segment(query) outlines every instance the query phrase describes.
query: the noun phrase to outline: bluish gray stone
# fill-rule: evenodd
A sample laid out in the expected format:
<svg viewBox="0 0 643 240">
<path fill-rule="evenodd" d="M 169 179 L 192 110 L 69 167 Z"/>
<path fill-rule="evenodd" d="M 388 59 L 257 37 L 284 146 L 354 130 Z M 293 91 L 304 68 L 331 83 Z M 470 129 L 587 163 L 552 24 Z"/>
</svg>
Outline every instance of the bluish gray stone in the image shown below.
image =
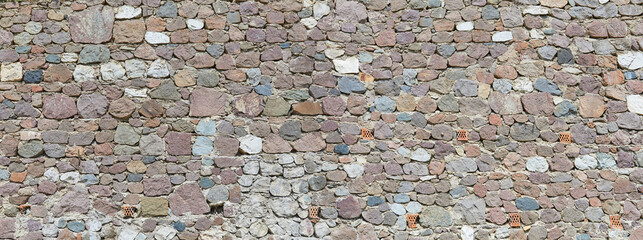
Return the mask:
<svg viewBox="0 0 643 240">
<path fill-rule="evenodd" d="M 290 100 L 304 101 L 305 100 L 309 98 L 310 98 L 310 96 L 308 92 L 308 90 L 302 90 L 304 89 L 300 90 L 289 90 L 281 94 L 283 98 Z"/>
<path fill-rule="evenodd" d="M 345 77 L 341 77 L 338 81 L 338 87 L 340 92 L 345 94 L 356 93 L 364 93 L 366 90 L 364 84 L 358 79 L 354 77 L 350 77 L 344 76 Z"/>
<path fill-rule="evenodd" d="M 558 50 L 557 55 L 557 60 L 558 64 L 574 64 L 574 58 L 572 53 L 569 49 L 565 48 Z"/>
<path fill-rule="evenodd" d="M 219 44 L 215 44 L 207 47 L 206 50 L 211 56 L 217 58 L 223 55 L 224 51 L 224 46 Z"/>
<path fill-rule="evenodd" d="M 334 147 L 334 151 L 335 153 L 345 155 L 349 153 L 349 149 L 347 145 L 345 144 L 339 144 Z"/>
<path fill-rule="evenodd" d="M 164 5 L 160 6 L 157 10 L 156 15 L 159 17 L 173 18 L 177 17 L 178 11 L 176 3 L 175 3 L 172 1 L 167 1 Z"/>
<path fill-rule="evenodd" d="M 84 174 L 86 175 L 82 175 L 80 179 L 80 183 L 82 183 L 86 185 L 95 185 L 99 183 L 99 180 L 95 175 L 91 174 Z"/>
<path fill-rule="evenodd" d="M 554 56 L 555 58 L 556 52 L 557 52 L 555 47 L 547 45 L 547 46 L 540 47 L 537 51 L 540 57 L 546 60 L 553 60 Z"/>
<path fill-rule="evenodd" d="M 506 94 L 510 92 L 512 88 L 512 85 L 511 81 L 504 79 L 495 79 L 492 85 L 494 91 L 500 92 Z"/>
<path fill-rule="evenodd" d="M 615 168 L 617 164 L 613 156 L 607 153 L 598 153 L 597 152 L 596 157 L 598 161 L 598 168 L 600 169 Z"/>
<path fill-rule="evenodd" d="M 72 221 L 67 224 L 67 228 L 68 227 L 70 231 L 75 232 L 81 232 L 85 230 L 85 226 L 83 222 L 79 221 Z"/>
<path fill-rule="evenodd" d="M 216 132 L 216 124 L 214 121 L 208 120 L 200 120 L 196 127 L 196 133 L 200 135 L 211 136 L 213 136 Z"/>
<path fill-rule="evenodd" d="M 59 56 L 52 54 L 50 54 L 45 57 L 46 62 L 51 63 L 59 63 L 61 62 L 61 58 Z"/>
<path fill-rule="evenodd" d="M 232 24 L 241 22 L 241 18 L 239 12 L 229 12 L 227 15 L 227 22 Z"/>
<path fill-rule="evenodd" d="M 401 113 L 397 115 L 396 118 L 399 121 L 405 121 L 403 122 L 409 121 L 411 120 L 411 116 L 407 113 Z"/>
<path fill-rule="evenodd" d="M 498 19 L 500 18 L 500 14 L 498 10 L 498 9 L 491 5 L 487 5 L 483 8 L 482 9 L 482 15 L 483 19 L 487 20 Z"/>
<path fill-rule="evenodd" d="M 370 206 L 376 206 L 381 204 L 384 203 L 384 199 L 380 197 L 374 196 L 368 196 L 367 199 L 367 205 Z"/>
<path fill-rule="evenodd" d="M 597 55 L 611 55 L 615 53 L 616 51 L 615 47 L 612 44 L 609 40 L 599 40 L 593 42 L 592 45 Z"/>
<path fill-rule="evenodd" d="M 214 186 L 214 181 L 210 178 L 209 178 L 204 177 L 199 180 L 199 186 L 204 189 L 208 189 Z"/>
<path fill-rule="evenodd" d="M 212 140 L 206 137 L 200 136 L 198 137 L 197 137 L 194 143 L 192 151 L 193 155 L 205 155 L 211 153 L 213 148 L 213 144 Z"/>
<path fill-rule="evenodd" d="M 534 89 L 535 89 L 542 92 L 547 92 L 554 95 L 561 95 L 562 93 L 556 84 L 551 81 L 548 80 L 543 78 L 539 78 L 535 81 L 534 85 Z"/>
<path fill-rule="evenodd" d="M 375 97 L 374 104 L 375 102 L 375 107 L 378 111 L 386 113 L 390 113 L 395 111 L 396 107 L 396 102 L 390 98 L 386 96 L 381 96 L 376 98 Z"/>
<path fill-rule="evenodd" d="M 29 83 L 38 83 L 42 82 L 43 78 L 43 71 L 41 70 L 31 70 L 25 72 L 23 78 L 24 82 Z"/>
<path fill-rule="evenodd" d="M 410 201 L 410 196 L 404 193 L 401 193 L 399 194 L 394 195 L 394 202 L 399 203 L 406 203 Z"/>
<path fill-rule="evenodd" d="M 371 63 L 373 60 L 373 55 L 367 52 L 361 52 L 359 55 L 359 61 L 362 62 L 367 63 Z"/>
<path fill-rule="evenodd" d="M 406 210 L 404 206 L 405 205 L 397 204 L 399 203 L 394 203 L 393 205 L 392 203 L 390 207 L 392 212 L 396 214 L 401 216 L 402 215 L 406 214 Z"/>
<path fill-rule="evenodd" d="M 271 84 L 266 84 L 264 85 L 260 85 L 255 87 L 254 89 L 255 93 L 256 93 L 263 96 L 271 96 L 272 94 L 272 88 Z"/>
<path fill-rule="evenodd" d="M 466 79 L 460 79 L 456 81 L 455 82 L 453 88 L 454 92 L 456 96 L 460 96 L 473 97 L 477 96 L 478 90 L 478 85 L 477 81 L 470 80 Z"/>
<path fill-rule="evenodd" d="M 422 205 L 420 203 L 416 202 L 411 202 L 407 204 L 406 208 L 407 212 L 412 213 L 420 213 L 422 209 Z"/>
<path fill-rule="evenodd" d="M 449 193 L 454 199 L 463 197 L 468 195 L 468 193 L 466 189 L 466 187 L 462 186 L 457 186 L 455 187 L 449 191 Z"/>
<path fill-rule="evenodd" d="M 569 101 L 565 100 L 557 105 L 554 109 L 554 115 L 557 117 L 573 116 L 577 114 L 578 110 L 576 106 L 574 105 Z"/>
<path fill-rule="evenodd" d="M 10 175 L 8 171 L 3 169 L 0 169 L 0 180 L 4 181 L 9 180 Z"/>
<path fill-rule="evenodd" d="M 441 96 L 437 103 L 438 107 L 441 111 L 448 112 L 458 112 L 459 110 L 459 106 L 457 100 L 454 95 L 451 94 L 447 95 Z"/>
<path fill-rule="evenodd" d="M 450 57 L 456 50 L 454 46 L 447 44 L 442 45 L 438 46 L 436 50 L 437 50 L 438 54 L 446 58 Z"/>
<path fill-rule="evenodd" d="M 529 197 L 520 197 L 522 198 L 518 198 L 514 201 L 516 202 L 516 207 L 520 210 L 527 211 L 531 210 L 535 210 L 539 209 L 539 205 L 537 201 L 537 200 L 534 199 Z"/>
<path fill-rule="evenodd" d="M 404 69 L 403 72 L 403 80 L 406 85 L 412 86 L 417 84 L 417 78 L 416 80 L 417 74 L 418 74 L 416 70 L 412 69 Z"/>
<path fill-rule="evenodd" d="M 108 47 L 104 45 L 86 45 L 81 51 L 79 56 L 78 63 L 83 64 L 101 63 L 105 63 L 109 61 L 110 57 L 110 51 Z"/>
</svg>

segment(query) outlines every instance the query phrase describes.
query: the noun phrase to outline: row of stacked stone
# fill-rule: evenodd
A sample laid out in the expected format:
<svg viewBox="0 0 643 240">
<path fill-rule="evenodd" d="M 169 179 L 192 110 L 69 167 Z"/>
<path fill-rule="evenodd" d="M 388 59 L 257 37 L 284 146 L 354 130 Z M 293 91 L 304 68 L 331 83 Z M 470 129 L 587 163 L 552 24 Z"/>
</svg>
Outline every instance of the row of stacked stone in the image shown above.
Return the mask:
<svg viewBox="0 0 643 240">
<path fill-rule="evenodd" d="M 86 1 L 14 2 L 0 4 L 0 238 L 35 239 L 246 239 L 506 239 L 579 239 L 628 237 L 640 240 L 643 181 L 643 69 L 643 6 L 640 0 L 485 0 L 253 1 L 92 0 Z M 520 213 L 522 226 L 511 228 L 508 213 Z M 609 216 L 620 216 L 623 230 L 613 229 Z M 136 206 L 134 218 L 126 218 L 122 206 Z M 409 227 L 408 214 L 419 214 L 416 228 Z M 570 133 L 571 143 L 560 142 L 560 134 Z M 467 131 L 467 140 L 457 138 L 458 129 Z M 307 209 L 319 206 L 318 220 Z"/>
</svg>

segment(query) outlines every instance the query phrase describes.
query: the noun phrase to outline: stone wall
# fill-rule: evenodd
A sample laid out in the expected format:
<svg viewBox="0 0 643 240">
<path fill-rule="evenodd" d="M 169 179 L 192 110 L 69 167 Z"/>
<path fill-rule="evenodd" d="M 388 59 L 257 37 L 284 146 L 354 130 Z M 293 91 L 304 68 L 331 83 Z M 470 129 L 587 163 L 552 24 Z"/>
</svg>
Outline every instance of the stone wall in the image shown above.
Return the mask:
<svg viewBox="0 0 643 240">
<path fill-rule="evenodd" d="M 641 0 L 326 0 L 184 1 L 158 0 L 63 0 L 0 3 L 0 238 L 21 239 L 331 239 L 343 240 L 470 239 L 643 239 L 642 201 L 643 171 L 643 5 Z M 511 212 L 520 216 L 520 227 L 511 227 L 508 219 Z M 622 231 L 610 225 L 610 216 L 620 216 Z M 124 216 L 123 206 L 135 206 L 134 219 Z M 409 214 L 419 214 L 415 229 L 407 219 Z M 309 215 L 309 208 L 319 207 L 318 220 Z M 457 138 L 458 130 L 466 132 L 467 140 Z M 558 139 L 569 132 L 570 144 Z"/>
</svg>

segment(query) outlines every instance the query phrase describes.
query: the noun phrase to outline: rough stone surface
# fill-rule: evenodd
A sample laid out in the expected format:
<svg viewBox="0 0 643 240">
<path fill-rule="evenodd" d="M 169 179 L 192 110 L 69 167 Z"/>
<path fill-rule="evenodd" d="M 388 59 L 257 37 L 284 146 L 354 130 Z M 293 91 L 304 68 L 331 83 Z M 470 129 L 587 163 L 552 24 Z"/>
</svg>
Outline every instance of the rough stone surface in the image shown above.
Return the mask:
<svg viewBox="0 0 643 240">
<path fill-rule="evenodd" d="M 637 239 L 641 233 L 643 142 L 643 9 L 641 0 L 337 0 L 333 1 L 91 0 L 83 1 L 2 1 L 0 10 L 0 239 L 339 239 L 343 240 L 374 239 Z M 610 215 L 621 215 L 623 230 L 609 229 Z M 509 227 L 508 213 L 520 213 L 521 228 Z M 124 217 L 124 206 L 137 207 L 133 218 Z M 419 214 L 415 228 L 410 228 L 409 214 Z M 565 132 L 571 135 L 570 143 L 559 140 Z"/>
</svg>

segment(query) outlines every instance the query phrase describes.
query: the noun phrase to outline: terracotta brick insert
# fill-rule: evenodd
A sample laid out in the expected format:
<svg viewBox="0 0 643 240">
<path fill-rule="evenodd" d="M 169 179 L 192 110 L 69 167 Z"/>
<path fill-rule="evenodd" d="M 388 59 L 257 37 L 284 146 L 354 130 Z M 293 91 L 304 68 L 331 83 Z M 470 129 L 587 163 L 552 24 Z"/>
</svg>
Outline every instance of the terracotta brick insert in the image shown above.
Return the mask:
<svg viewBox="0 0 643 240">
<path fill-rule="evenodd" d="M 362 128 L 361 131 L 361 138 L 364 140 L 373 140 L 374 138 L 372 131 L 368 129 L 364 128 Z"/>
<path fill-rule="evenodd" d="M 520 227 L 521 223 L 520 222 L 520 214 L 518 213 L 509 213 L 509 222 L 511 227 Z"/>
<path fill-rule="evenodd" d="M 123 214 L 125 218 L 131 218 L 135 217 L 135 212 L 136 214 L 137 208 L 134 206 L 123 206 Z"/>
<path fill-rule="evenodd" d="M 618 229 L 622 230 L 623 228 L 620 220 L 620 216 L 618 215 L 613 215 L 609 217 L 610 219 L 610 227 L 613 229 Z"/>
<path fill-rule="evenodd" d="M 408 223 L 408 227 L 411 228 L 416 228 L 416 222 L 419 215 L 417 214 L 407 214 L 406 217 Z"/>
<path fill-rule="evenodd" d="M 311 218 L 311 222 L 316 223 L 319 218 L 318 215 L 320 207 L 316 206 L 311 206 L 308 208 L 309 216 L 310 220 Z"/>
<path fill-rule="evenodd" d="M 457 140 L 462 141 L 467 141 L 468 139 L 468 131 L 465 129 L 458 129 L 457 132 L 456 137 L 457 135 Z"/>
<path fill-rule="evenodd" d="M 562 143 L 567 143 L 567 144 L 571 143 L 571 136 L 569 132 L 562 132 L 564 133 L 560 133 L 559 137 L 559 141 Z"/>
</svg>

